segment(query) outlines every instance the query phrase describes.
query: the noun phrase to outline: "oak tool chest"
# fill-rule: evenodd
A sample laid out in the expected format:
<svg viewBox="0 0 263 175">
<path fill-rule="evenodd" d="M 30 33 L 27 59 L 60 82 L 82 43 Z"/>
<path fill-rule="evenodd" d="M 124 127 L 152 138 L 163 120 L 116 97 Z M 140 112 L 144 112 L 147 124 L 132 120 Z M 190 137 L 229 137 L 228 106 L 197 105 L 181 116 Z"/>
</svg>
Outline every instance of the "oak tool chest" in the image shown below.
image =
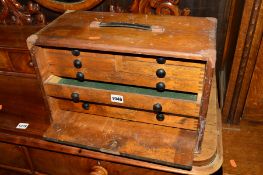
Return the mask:
<svg viewBox="0 0 263 175">
<path fill-rule="evenodd" d="M 210 18 L 159 16 L 76 11 L 69 13 L 65 13 L 46 27 L 28 39 L 28 46 L 34 59 L 37 71 L 42 82 L 47 104 L 50 110 L 51 124 L 43 136 L 45 140 L 87 149 L 157 164 L 190 170 L 192 166 L 194 153 L 200 151 L 204 129 L 212 78 L 216 59 L 215 43 L 216 19 Z"/>
</svg>

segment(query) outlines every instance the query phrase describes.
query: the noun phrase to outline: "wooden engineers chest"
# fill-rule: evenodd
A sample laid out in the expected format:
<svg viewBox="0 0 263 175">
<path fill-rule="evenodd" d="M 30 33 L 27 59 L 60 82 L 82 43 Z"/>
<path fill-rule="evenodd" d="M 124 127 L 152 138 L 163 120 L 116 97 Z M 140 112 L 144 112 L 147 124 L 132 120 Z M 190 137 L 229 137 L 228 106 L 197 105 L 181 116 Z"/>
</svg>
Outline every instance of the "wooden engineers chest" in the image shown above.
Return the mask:
<svg viewBox="0 0 263 175">
<path fill-rule="evenodd" d="M 64 14 L 36 34 L 28 38 L 28 46 L 30 50 L 43 85 L 43 89 L 50 111 L 51 125 L 43 136 L 46 140 L 129 158 L 189 170 L 192 166 L 194 152 L 200 152 L 204 129 L 212 78 L 216 59 L 215 42 L 216 20 L 212 18 L 157 16 L 77 11 Z"/>
</svg>

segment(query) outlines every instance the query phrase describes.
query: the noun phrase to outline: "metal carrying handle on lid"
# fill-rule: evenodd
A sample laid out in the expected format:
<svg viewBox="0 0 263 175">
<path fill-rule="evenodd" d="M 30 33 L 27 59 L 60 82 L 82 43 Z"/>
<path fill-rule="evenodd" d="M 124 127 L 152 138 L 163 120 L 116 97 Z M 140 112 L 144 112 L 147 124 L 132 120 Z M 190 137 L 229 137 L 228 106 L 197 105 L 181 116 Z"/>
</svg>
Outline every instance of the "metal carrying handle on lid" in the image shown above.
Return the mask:
<svg viewBox="0 0 263 175">
<path fill-rule="evenodd" d="M 134 23 L 118 22 L 104 22 L 94 21 L 90 23 L 90 27 L 92 28 L 109 27 L 116 27 L 133 28 L 138 29 L 147 30 L 158 33 L 160 33 L 164 32 L 165 29 L 162 27 L 161 26 L 149 25 Z"/>
</svg>

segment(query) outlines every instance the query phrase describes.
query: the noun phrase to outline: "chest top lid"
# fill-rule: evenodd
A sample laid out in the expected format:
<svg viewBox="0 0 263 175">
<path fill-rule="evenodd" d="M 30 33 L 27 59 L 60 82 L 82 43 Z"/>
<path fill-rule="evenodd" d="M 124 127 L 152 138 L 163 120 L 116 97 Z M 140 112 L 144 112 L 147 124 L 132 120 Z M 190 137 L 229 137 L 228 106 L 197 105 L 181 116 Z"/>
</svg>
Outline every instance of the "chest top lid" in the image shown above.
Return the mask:
<svg viewBox="0 0 263 175">
<path fill-rule="evenodd" d="M 215 61 L 215 45 L 216 23 L 216 19 L 212 18 L 191 17 L 161 16 L 136 14 L 120 13 L 98 12 L 76 11 L 69 13 L 65 13 L 31 38 L 35 45 L 85 49 L 128 53 L 141 54 L 182 58 L 200 60 L 211 60 L 213 64 Z M 155 32 L 147 30 L 118 27 L 101 27 L 95 28 L 90 25 L 93 21 L 106 22 L 122 22 L 126 23 L 150 25 L 158 26 L 164 29 L 163 32 Z"/>
</svg>

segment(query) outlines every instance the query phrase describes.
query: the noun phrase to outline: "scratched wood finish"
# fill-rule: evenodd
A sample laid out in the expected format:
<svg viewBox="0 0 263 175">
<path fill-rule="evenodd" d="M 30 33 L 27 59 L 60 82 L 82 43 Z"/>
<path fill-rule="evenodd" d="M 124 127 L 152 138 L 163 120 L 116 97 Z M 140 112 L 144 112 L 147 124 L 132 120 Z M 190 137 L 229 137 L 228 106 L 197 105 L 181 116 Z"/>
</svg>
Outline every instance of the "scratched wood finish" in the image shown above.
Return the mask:
<svg viewBox="0 0 263 175">
<path fill-rule="evenodd" d="M 210 59 L 215 62 L 215 41 L 216 20 L 212 18 L 182 17 L 164 16 L 152 16 L 132 14 L 107 13 L 105 12 L 82 12 L 79 11 L 65 14 L 50 24 L 48 28 L 39 32 L 36 37 L 36 45 L 51 46 L 96 50 L 150 55 L 173 57 L 197 60 L 206 60 Z M 118 22 L 123 21 L 127 22 L 161 26 L 166 30 L 162 33 L 156 33 L 149 31 L 121 28 L 90 28 L 89 25 L 91 22 L 97 20 L 107 22 L 117 21 Z M 71 25 L 73 20 L 75 25 Z"/>
<path fill-rule="evenodd" d="M 88 114 L 83 114 L 66 111 L 61 114 L 54 117 L 54 120 L 51 126 L 44 135 L 45 138 L 52 141 L 59 141 L 59 142 L 97 150 L 102 152 L 134 158 L 176 167 L 176 164 L 184 165 L 187 169 L 192 166 L 193 154 L 189 154 L 193 150 L 195 143 L 196 132 L 160 126 L 122 120 L 106 117 L 97 116 Z"/>
<path fill-rule="evenodd" d="M 188 120 L 201 117 L 205 121 L 208 104 L 212 75 L 215 64 L 215 39 L 216 21 L 212 18 L 172 17 L 106 13 L 80 12 L 72 12 L 63 15 L 54 21 L 47 27 L 28 39 L 28 46 L 31 51 L 37 71 L 42 81 L 47 102 L 51 110 L 52 123 L 45 135 L 47 140 L 95 150 L 132 158 L 180 168 L 191 169 L 193 158 L 193 152 L 196 145 L 200 146 L 204 129 L 204 122 L 199 122 L 194 130 L 191 125 L 184 126 L 177 123 L 173 126 L 169 125 L 163 126 L 150 120 L 146 122 L 142 119 L 135 118 L 131 119 L 126 118 L 127 114 L 122 117 L 113 117 L 117 106 L 125 110 L 117 112 L 129 112 L 129 110 L 136 110 L 147 113 L 153 111 L 153 105 L 157 103 L 162 104 L 162 112 L 177 115 Z M 160 67 L 167 69 L 167 73 L 178 83 L 169 85 L 168 78 L 165 80 L 170 89 L 180 90 L 184 93 L 189 92 L 195 92 L 198 97 L 194 100 L 185 100 L 181 98 L 167 97 L 157 95 L 145 93 L 135 93 L 138 91 L 121 90 L 117 91 L 109 88 L 96 88 L 99 86 L 85 86 L 79 82 L 61 77 L 68 77 L 75 78 L 76 70 L 82 70 L 87 76 L 87 80 L 93 80 L 130 85 L 136 85 L 151 87 L 156 83 L 155 70 Z M 129 28 L 90 28 L 90 22 L 95 20 L 106 22 L 113 21 L 121 21 L 154 25 L 159 25 L 165 29 L 163 33 L 155 33 L 151 31 L 138 30 Z M 80 108 L 80 104 L 74 104 L 74 110 L 65 100 L 69 100 L 73 92 L 80 93 L 80 100 L 112 107 L 108 115 L 103 111 L 88 113 Z M 125 103 L 113 103 L 109 97 L 116 92 L 124 97 Z M 73 68 L 72 61 L 79 58 L 83 63 L 83 68 L 79 69 Z M 155 57 L 163 57 L 168 58 L 167 62 L 163 65 L 156 63 Z M 73 49 L 80 49 L 80 56 L 72 56 L 69 51 Z M 122 81 L 118 82 L 110 76 L 111 71 L 121 77 Z M 155 79 L 147 79 L 142 77 L 151 77 L 153 74 Z M 64 80 L 70 80 L 69 84 L 60 82 Z M 198 133 L 201 137 L 196 144 Z M 157 153 L 151 149 L 156 147 Z M 60 104 L 57 98 L 62 98 Z M 72 22 L 73 17 L 75 21 L 73 26 Z M 86 59 L 91 62 L 84 63 Z M 135 80 L 141 83 L 136 84 Z M 136 134 L 141 137 L 134 137 Z M 62 126 L 67 126 L 65 130 Z M 167 134 L 166 138 L 163 134 Z"/>
<path fill-rule="evenodd" d="M 48 60 L 49 69 L 53 74 L 59 76 L 76 78 L 76 73 L 80 72 L 84 73 L 85 79 L 118 83 L 150 87 L 155 88 L 156 84 L 160 81 L 165 83 L 166 89 L 183 91 L 187 92 L 202 93 L 205 64 L 203 63 L 196 63 L 174 60 L 171 58 L 166 58 L 167 60 L 166 64 L 157 64 L 154 56 L 147 58 L 132 56 L 125 56 L 109 53 L 84 52 L 80 52 L 80 56 L 74 56 L 71 54 L 71 50 L 64 50 L 46 49 L 45 54 Z M 167 75 L 163 78 L 158 78 L 155 72 L 159 69 L 164 69 Z M 73 61 L 77 59 L 82 62 L 82 68 L 74 68 Z"/>
<path fill-rule="evenodd" d="M 119 118 L 128 120 L 154 124 L 159 125 L 174 127 L 183 128 L 185 129 L 196 130 L 198 121 L 197 118 L 188 118 L 169 114 L 165 114 L 165 119 L 162 121 L 158 121 L 156 118 L 156 114 L 152 112 L 141 111 L 124 108 L 117 107 L 98 104 L 89 103 L 89 109 L 87 110 L 83 109 L 82 104 L 84 103 L 75 103 L 69 100 L 56 99 L 57 103 L 59 103 L 59 107 L 63 110 L 79 112 L 84 113 L 94 114 L 95 115 L 106 116 L 114 118 Z"/>
<path fill-rule="evenodd" d="M 116 105 L 116 103 L 112 102 L 110 98 L 112 94 L 116 94 L 121 95 L 125 99 L 125 103 L 119 103 L 118 106 L 129 107 L 139 109 L 149 110 L 152 111 L 154 104 L 159 103 L 162 105 L 162 111 L 169 113 L 186 115 L 191 116 L 198 116 L 199 114 L 200 104 L 195 101 L 175 99 L 164 97 L 160 97 L 140 94 L 123 92 L 119 91 L 114 91 L 98 89 L 85 87 L 70 85 L 65 85 L 59 84 L 60 78 L 56 77 L 52 77 L 44 83 L 45 93 L 49 96 L 64 98 L 71 99 L 71 93 L 75 92 L 80 94 L 80 100 L 88 101 L 91 102 L 107 104 L 112 105 Z"/>
</svg>

